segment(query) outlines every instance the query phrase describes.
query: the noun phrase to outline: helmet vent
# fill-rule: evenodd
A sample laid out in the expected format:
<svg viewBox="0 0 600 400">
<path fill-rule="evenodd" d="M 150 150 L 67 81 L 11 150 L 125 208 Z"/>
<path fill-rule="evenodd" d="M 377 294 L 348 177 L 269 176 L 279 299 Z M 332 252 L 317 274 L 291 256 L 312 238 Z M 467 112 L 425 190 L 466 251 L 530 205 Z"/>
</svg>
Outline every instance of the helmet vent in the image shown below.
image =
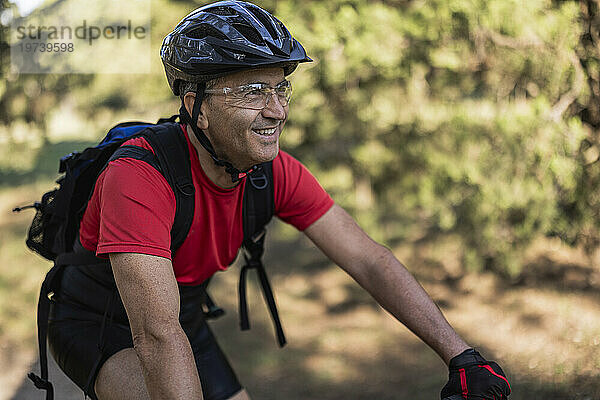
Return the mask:
<svg viewBox="0 0 600 400">
<path fill-rule="evenodd" d="M 207 37 L 212 37 L 223 40 L 226 40 L 227 38 L 224 34 L 217 29 L 210 25 L 206 24 L 202 24 L 197 28 L 191 31 L 186 34 L 189 38 L 198 39 L 203 39 Z"/>
<path fill-rule="evenodd" d="M 237 30 L 247 39 L 254 44 L 260 46 L 264 45 L 264 42 L 262 38 L 255 29 L 246 24 L 234 23 L 231 25 Z"/>
<path fill-rule="evenodd" d="M 261 9 L 253 7 L 248 7 L 248 9 L 261 23 L 268 31 L 272 38 L 277 38 L 280 36 L 279 35 L 275 30 L 272 24 L 272 21 L 266 17 L 263 13 Z"/>
</svg>

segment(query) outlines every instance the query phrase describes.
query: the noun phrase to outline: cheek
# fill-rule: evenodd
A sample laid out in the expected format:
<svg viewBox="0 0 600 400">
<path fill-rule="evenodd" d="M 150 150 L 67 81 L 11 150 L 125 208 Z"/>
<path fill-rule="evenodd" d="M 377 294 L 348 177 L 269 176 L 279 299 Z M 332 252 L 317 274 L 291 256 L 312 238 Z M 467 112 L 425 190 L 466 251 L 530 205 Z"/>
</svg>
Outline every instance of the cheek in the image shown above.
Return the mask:
<svg viewBox="0 0 600 400">
<path fill-rule="evenodd" d="M 247 120 L 244 116 L 237 112 L 228 112 L 221 115 L 218 121 L 218 126 L 214 126 L 216 127 L 220 137 L 229 137 L 235 140 L 237 138 L 243 136 L 245 131 L 248 130 L 250 125 Z"/>
<path fill-rule="evenodd" d="M 258 117 L 256 110 L 243 109 L 239 108 L 235 111 L 226 116 L 226 122 L 231 127 L 236 130 L 238 134 L 244 131 L 250 130 L 251 127 Z"/>
<path fill-rule="evenodd" d="M 212 127 L 217 137 L 216 140 L 222 143 L 228 142 L 241 144 L 247 141 L 251 128 L 260 117 L 260 111 L 233 107 L 228 107 L 221 110 L 219 114 L 213 116 L 214 122 Z"/>
<path fill-rule="evenodd" d="M 248 110 L 239 109 L 234 112 L 227 114 L 222 120 L 222 126 L 224 129 L 223 136 L 228 138 L 227 142 L 234 147 L 241 151 L 247 147 L 250 143 L 252 134 L 251 132 L 251 128 L 256 118 L 256 114 L 248 112 Z"/>
</svg>

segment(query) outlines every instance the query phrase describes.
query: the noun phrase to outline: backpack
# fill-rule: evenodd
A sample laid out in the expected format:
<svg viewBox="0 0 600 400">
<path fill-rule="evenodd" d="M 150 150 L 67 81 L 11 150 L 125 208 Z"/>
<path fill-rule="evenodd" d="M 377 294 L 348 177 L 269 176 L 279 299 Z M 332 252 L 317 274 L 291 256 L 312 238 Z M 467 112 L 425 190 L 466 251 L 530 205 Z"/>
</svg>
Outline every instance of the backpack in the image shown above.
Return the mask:
<svg viewBox="0 0 600 400">
<path fill-rule="evenodd" d="M 41 377 L 29 372 L 28 377 L 33 381 L 36 387 L 47 391 L 46 400 L 53 400 L 53 386 L 48 380 L 46 341 L 50 301 L 57 287 L 61 271 L 65 265 L 96 265 L 100 260 L 92 253 L 82 248 L 78 242 L 79 224 L 92 193 L 98 177 L 110 161 L 125 157 L 138 159 L 147 163 L 159 171 L 165 178 L 174 192 L 176 201 L 176 211 L 171 233 L 171 248 L 172 254 L 180 247 L 189 232 L 194 212 L 194 191 L 188 147 L 179 124 L 175 122 L 177 115 L 166 119 L 159 119 L 157 123 L 129 122 L 116 125 L 97 146 L 68 154 L 60 159 L 59 173 L 64 174 L 56 181 L 59 186 L 44 194 L 40 201 L 24 207 L 17 207 L 13 211 L 18 212 L 27 208 L 35 208 L 36 212 L 28 232 L 26 243 L 29 248 L 54 263 L 41 286 L 37 313 L 38 337 Z M 249 175 L 243 196 L 243 244 L 245 263 L 240 272 L 239 293 L 240 326 L 243 331 L 249 329 L 249 322 L 246 295 L 247 270 L 256 269 L 264 296 L 274 323 L 279 346 L 283 347 L 286 342 L 273 295 L 261 258 L 264 251 L 265 227 L 274 213 L 272 162 L 268 162 Z M 206 318 L 216 318 L 224 314 L 223 310 L 216 306 L 206 291 L 207 281 L 203 284 L 205 291 L 203 311 Z M 137 146 L 123 145 L 125 141 L 140 136 L 145 137 L 155 153 Z"/>
</svg>

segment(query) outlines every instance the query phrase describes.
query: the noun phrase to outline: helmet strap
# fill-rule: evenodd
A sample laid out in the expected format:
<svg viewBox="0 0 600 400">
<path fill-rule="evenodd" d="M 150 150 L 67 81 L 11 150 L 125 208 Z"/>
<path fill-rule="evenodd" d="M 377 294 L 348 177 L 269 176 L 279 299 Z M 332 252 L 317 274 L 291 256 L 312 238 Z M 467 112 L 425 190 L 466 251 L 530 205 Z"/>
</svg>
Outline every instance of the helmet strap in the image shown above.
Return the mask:
<svg viewBox="0 0 600 400">
<path fill-rule="evenodd" d="M 253 166 L 250 170 L 243 172 L 236 168 L 229 162 L 218 158 L 214 149 L 208 138 L 204 133 L 197 125 L 198 118 L 200 114 L 200 110 L 204 95 L 206 84 L 203 82 L 197 84 L 197 88 L 195 94 L 194 104 L 191 118 L 183 101 L 180 110 L 180 120 L 189 125 L 200 143 L 208 152 L 215 163 L 217 165 L 225 168 L 226 172 L 230 175 L 233 183 L 237 182 L 250 173 L 256 170 L 259 166 Z"/>
</svg>

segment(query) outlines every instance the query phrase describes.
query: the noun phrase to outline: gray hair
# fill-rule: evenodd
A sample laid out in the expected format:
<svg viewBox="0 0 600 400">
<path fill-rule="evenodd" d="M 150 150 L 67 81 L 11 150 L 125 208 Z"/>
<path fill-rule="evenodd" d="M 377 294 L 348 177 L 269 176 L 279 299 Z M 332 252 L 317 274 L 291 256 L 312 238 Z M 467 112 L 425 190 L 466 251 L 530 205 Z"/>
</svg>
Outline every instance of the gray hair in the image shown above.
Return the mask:
<svg viewBox="0 0 600 400">
<path fill-rule="evenodd" d="M 195 93 L 197 88 L 197 83 L 193 82 L 185 81 L 181 81 L 179 84 L 179 88 L 180 98 L 183 103 L 185 96 L 188 92 Z M 222 76 L 214 79 L 212 79 L 206 82 L 206 89 L 211 89 L 223 82 Z M 206 94 L 205 94 L 202 100 L 205 100 L 211 96 Z"/>
<path fill-rule="evenodd" d="M 194 92 L 195 94 L 197 84 L 192 82 L 183 81 L 179 81 L 179 90 L 180 96 L 179 94 L 182 103 L 185 97 L 185 95 L 189 92 Z"/>
</svg>

